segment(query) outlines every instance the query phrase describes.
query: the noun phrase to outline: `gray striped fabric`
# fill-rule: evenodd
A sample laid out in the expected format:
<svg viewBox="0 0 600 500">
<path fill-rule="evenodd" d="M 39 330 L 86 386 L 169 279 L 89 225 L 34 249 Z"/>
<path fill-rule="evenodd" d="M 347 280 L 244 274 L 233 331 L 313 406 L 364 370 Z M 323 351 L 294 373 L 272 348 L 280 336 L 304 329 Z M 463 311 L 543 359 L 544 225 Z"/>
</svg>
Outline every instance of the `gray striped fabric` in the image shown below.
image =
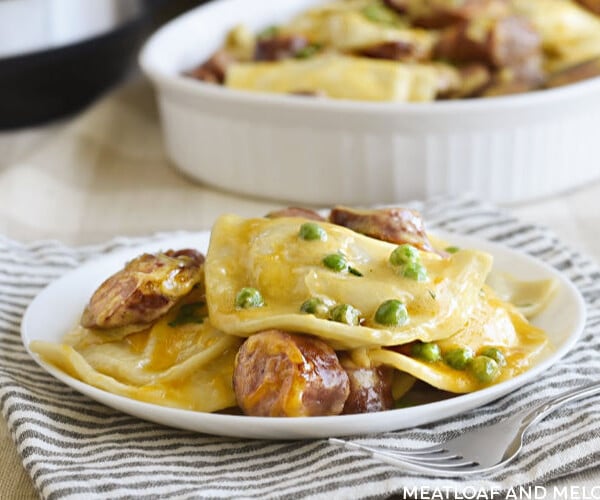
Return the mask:
<svg viewBox="0 0 600 500">
<path fill-rule="evenodd" d="M 0 237 L 0 389 L 1 407 L 26 468 L 43 498 L 259 498 L 351 498 L 384 497 L 395 493 L 406 498 L 418 498 L 424 494 L 468 498 L 503 498 L 520 487 L 530 488 L 600 463 L 600 425 L 599 398 L 591 398 L 559 410 L 535 427 L 517 461 L 490 478 L 462 480 L 438 479 L 405 472 L 359 453 L 336 448 L 323 440 L 292 442 L 253 441 L 209 436 L 171 429 L 133 418 L 90 400 L 47 375 L 27 355 L 18 336 L 21 317 L 29 302 L 47 283 L 86 260 L 122 247 L 149 242 L 149 239 L 116 239 L 107 244 L 72 249 L 55 242 L 22 244 Z M 543 228 L 523 223 L 498 208 L 470 200 L 441 199 L 410 204 L 423 212 L 429 228 L 477 235 L 530 253 L 565 273 L 581 291 L 589 308 L 586 330 L 575 349 L 534 383 L 485 407 L 428 426 L 368 437 L 367 443 L 388 443 L 413 447 L 443 439 L 455 430 L 482 424 L 569 388 L 597 380 L 600 363 L 600 269 L 587 258 L 571 250 Z"/>
</svg>

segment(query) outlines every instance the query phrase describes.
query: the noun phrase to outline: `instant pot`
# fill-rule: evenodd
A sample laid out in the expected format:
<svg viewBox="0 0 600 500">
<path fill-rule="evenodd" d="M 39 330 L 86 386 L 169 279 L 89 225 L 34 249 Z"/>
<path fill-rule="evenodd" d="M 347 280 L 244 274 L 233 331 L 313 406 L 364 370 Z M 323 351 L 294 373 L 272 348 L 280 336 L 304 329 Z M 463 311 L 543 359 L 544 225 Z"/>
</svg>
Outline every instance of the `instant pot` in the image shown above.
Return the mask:
<svg viewBox="0 0 600 500">
<path fill-rule="evenodd" d="M 78 111 L 125 76 L 132 70 L 138 50 L 146 36 L 163 21 L 202 2 L 160 0 L 0 0 L 0 129 L 16 128 L 45 122 Z"/>
</svg>

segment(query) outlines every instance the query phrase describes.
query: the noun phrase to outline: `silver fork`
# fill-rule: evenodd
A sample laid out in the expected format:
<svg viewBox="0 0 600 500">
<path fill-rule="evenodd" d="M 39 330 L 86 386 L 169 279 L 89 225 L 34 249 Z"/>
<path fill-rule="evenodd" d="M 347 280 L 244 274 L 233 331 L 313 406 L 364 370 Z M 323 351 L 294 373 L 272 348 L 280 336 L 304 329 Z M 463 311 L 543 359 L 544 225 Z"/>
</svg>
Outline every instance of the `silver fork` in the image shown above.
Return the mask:
<svg viewBox="0 0 600 500">
<path fill-rule="evenodd" d="M 500 469 L 517 456 L 522 447 L 524 435 L 530 427 L 566 403 L 600 393 L 600 383 L 594 383 L 561 394 L 532 409 L 526 409 L 494 424 L 467 431 L 457 437 L 436 445 L 416 450 L 399 450 L 365 445 L 330 437 L 329 443 L 349 449 L 366 451 L 374 457 L 390 464 L 440 476 L 453 476 L 471 474 L 480 474 Z"/>
</svg>

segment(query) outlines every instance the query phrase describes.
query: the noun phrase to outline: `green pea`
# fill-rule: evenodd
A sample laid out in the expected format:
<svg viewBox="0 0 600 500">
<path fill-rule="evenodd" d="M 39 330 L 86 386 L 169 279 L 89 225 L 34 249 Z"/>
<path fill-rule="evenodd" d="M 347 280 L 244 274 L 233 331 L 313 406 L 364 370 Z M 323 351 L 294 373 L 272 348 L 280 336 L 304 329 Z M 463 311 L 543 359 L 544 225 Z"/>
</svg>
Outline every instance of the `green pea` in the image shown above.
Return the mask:
<svg viewBox="0 0 600 500">
<path fill-rule="evenodd" d="M 255 288 L 249 287 L 245 287 L 240 290 L 236 296 L 235 303 L 236 308 L 241 309 L 254 308 L 261 307 L 265 304 L 262 296 L 260 292 Z"/>
<path fill-rule="evenodd" d="M 327 316 L 329 309 L 325 303 L 320 298 L 313 297 L 303 302 L 300 307 L 301 312 L 308 314 L 313 314 L 317 316 Z"/>
<path fill-rule="evenodd" d="M 380 324 L 388 326 L 401 326 L 407 323 L 408 319 L 408 313 L 405 304 L 398 300 L 394 299 L 390 299 L 382 303 L 378 308 L 375 314 L 375 321 Z"/>
<path fill-rule="evenodd" d="M 499 367 L 497 362 L 493 359 L 489 357 L 481 355 L 474 357 L 470 365 L 470 368 L 473 374 L 480 382 L 489 383 L 493 381 L 499 374 Z"/>
<path fill-rule="evenodd" d="M 330 254 L 325 257 L 322 262 L 327 267 L 337 272 L 340 272 L 346 270 L 348 266 L 348 262 L 344 256 L 338 253 Z"/>
<path fill-rule="evenodd" d="M 317 224 L 313 222 L 308 222 L 301 225 L 299 232 L 299 236 L 303 239 L 309 241 L 319 240 L 320 241 L 325 241 L 327 238 L 327 234 L 325 230 Z"/>
<path fill-rule="evenodd" d="M 411 350 L 413 356 L 417 357 L 423 360 L 429 362 L 433 362 L 441 360 L 441 351 L 439 347 L 436 343 L 414 343 Z"/>
<path fill-rule="evenodd" d="M 452 254 L 457 253 L 460 249 L 460 247 L 454 246 L 448 246 L 450 247 L 446 247 L 445 250 L 446 252 Z"/>
<path fill-rule="evenodd" d="M 362 12 L 365 17 L 370 20 L 377 23 L 386 24 L 393 24 L 397 21 L 396 17 L 393 12 L 388 9 L 382 5 L 376 3 L 371 4 L 363 8 Z"/>
<path fill-rule="evenodd" d="M 419 251 L 413 246 L 409 244 L 403 244 L 394 249 L 390 255 L 389 261 L 393 266 L 397 266 L 404 265 L 410 263 L 418 262 L 420 258 Z"/>
<path fill-rule="evenodd" d="M 337 322 L 344 323 L 350 325 L 358 325 L 360 318 L 360 311 L 352 306 L 348 304 L 339 304 L 332 308 L 329 313 L 330 315 L 330 319 Z"/>
<path fill-rule="evenodd" d="M 260 32 L 258 34 L 258 38 L 262 40 L 271 38 L 277 36 L 279 32 L 279 27 L 274 25 L 275 26 L 271 26 L 267 27 Z"/>
<path fill-rule="evenodd" d="M 448 366 L 455 369 L 462 370 L 466 368 L 472 360 L 474 356 L 473 350 L 468 347 L 463 348 L 456 348 L 449 351 L 444 355 L 444 360 Z"/>
<path fill-rule="evenodd" d="M 426 281 L 428 277 L 427 273 L 426 268 L 417 262 L 418 263 L 410 263 L 404 266 L 402 274 L 405 277 L 419 282 Z"/>
<path fill-rule="evenodd" d="M 507 362 L 505 356 L 502 351 L 494 347 L 490 347 L 483 349 L 480 353 L 480 355 L 486 356 L 492 359 L 497 363 L 499 367 L 505 366 Z"/>
<path fill-rule="evenodd" d="M 308 45 L 297 51 L 294 55 L 295 58 L 300 59 L 304 59 L 309 58 L 317 54 L 321 50 L 322 46 L 319 44 L 314 43 Z"/>
</svg>

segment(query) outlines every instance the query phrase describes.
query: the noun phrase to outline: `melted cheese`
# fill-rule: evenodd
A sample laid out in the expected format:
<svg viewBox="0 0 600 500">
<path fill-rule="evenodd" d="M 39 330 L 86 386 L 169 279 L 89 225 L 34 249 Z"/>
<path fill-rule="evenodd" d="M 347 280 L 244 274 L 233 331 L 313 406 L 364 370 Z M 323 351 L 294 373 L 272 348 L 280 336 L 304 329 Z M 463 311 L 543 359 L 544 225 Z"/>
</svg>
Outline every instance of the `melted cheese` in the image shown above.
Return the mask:
<svg viewBox="0 0 600 500">
<path fill-rule="evenodd" d="M 47 361 L 71 376 L 100 389 L 119 395 L 154 404 L 198 411 L 211 412 L 235 406 L 236 402 L 231 382 L 233 370 L 233 362 L 237 349 L 231 348 L 222 352 L 219 360 L 214 360 L 185 379 L 170 381 L 157 381 L 139 386 L 122 382 L 111 376 L 96 370 L 83 355 L 76 351 L 72 346 L 38 341 L 33 341 L 30 348 Z"/>
<path fill-rule="evenodd" d="M 556 71 L 568 66 L 600 56 L 600 18 L 574 2 L 566 0 L 511 0 L 512 5 L 516 12 L 528 18 L 541 36 L 546 58 L 545 65 L 547 70 Z"/>
<path fill-rule="evenodd" d="M 548 343 L 545 333 L 528 322 L 524 314 L 534 314 L 548 302 L 556 285 L 550 280 L 522 282 L 501 273 L 491 273 L 492 257 L 483 251 L 464 249 L 444 258 L 433 252 L 418 252 L 421 262 L 427 271 L 427 278 L 420 282 L 405 277 L 388 260 L 396 245 L 370 238 L 341 226 L 318 221 L 327 238 L 309 241 L 300 238 L 299 230 L 305 218 L 246 219 L 228 214 L 218 219 L 212 230 L 203 278 L 173 309 L 151 325 L 104 330 L 76 328 L 66 336 L 62 344 L 32 342 L 31 349 L 63 371 L 95 387 L 138 400 L 197 411 L 217 411 L 236 405 L 232 381 L 236 354 L 245 337 L 270 328 L 315 335 L 337 350 L 343 350 L 356 366 L 368 368 L 384 365 L 395 368 L 392 389 L 395 400 L 403 396 L 417 379 L 442 390 L 458 393 L 472 392 L 485 386 L 467 369 L 458 371 L 442 361 L 427 362 L 399 352 L 410 352 L 410 346 L 402 346 L 414 341 L 436 342 L 443 354 L 455 348 L 469 347 L 475 354 L 490 346 L 501 350 L 507 361 L 494 383 L 509 379 L 528 369 Z M 301 312 L 301 303 L 316 296 L 329 306 L 348 303 L 360 311 L 361 323 L 352 325 Z M 385 327 L 374 320 L 379 305 L 392 298 L 405 303 L 410 320 L 402 326 Z M 291 375 L 284 383 L 291 385 L 283 405 L 286 414 L 301 414 L 305 379 Z M 236 307 L 236 294 L 245 287 L 257 288 L 265 302 L 261 307 L 245 309 Z M 332 271 L 323 264 L 324 256 L 340 252 L 358 274 Z M 265 382 L 250 398 L 259 401 L 280 388 L 280 379 Z M 300 363 L 303 358 L 293 345 L 271 345 L 273 353 L 287 351 L 291 360 Z M 166 288 L 177 287 L 177 279 L 166 278 Z M 431 237 L 434 246 L 444 248 L 448 244 Z"/>
<path fill-rule="evenodd" d="M 290 59 L 277 62 L 237 63 L 228 68 L 225 85 L 233 89 L 279 93 L 311 92 L 322 93 L 331 98 L 377 101 L 428 101 L 434 99 L 437 91 L 438 73 L 433 65 L 404 64 L 393 61 L 368 59 L 341 55 L 325 55 L 302 60 Z"/>
<path fill-rule="evenodd" d="M 45 359 L 72 376 L 99 388 L 121 395 L 148 402 L 180 408 L 211 412 L 236 405 L 232 384 L 234 360 L 241 341 L 236 337 L 225 335 L 205 320 L 200 324 L 192 323 L 174 326 L 172 322 L 178 311 L 176 308 L 145 331 L 137 332 L 116 340 L 109 334 L 104 336 L 99 332 L 79 328 L 65 338 L 65 344 L 52 344 L 44 342 L 33 342 L 30 348 Z"/>
<path fill-rule="evenodd" d="M 492 264 L 492 258 L 488 254 L 472 250 L 464 250 L 444 259 L 433 253 L 422 252 L 421 257 L 430 277 L 423 283 L 402 277 L 388 261 L 395 245 L 364 236 L 341 226 L 319 223 L 327 232 L 327 241 L 304 241 L 297 234 L 304 220 L 292 218 L 268 219 L 243 219 L 236 216 L 222 216 L 213 228 L 205 269 L 209 314 L 215 326 L 229 334 L 245 336 L 271 328 L 314 334 L 327 340 L 336 348 L 353 348 L 365 346 L 399 345 L 417 339 L 429 341 L 450 337 L 462 329 L 479 299 L 479 294 Z M 301 303 L 315 295 L 330 303 L 348 303 L 361 311 L 363 322 L 360 326 L 343 324 L 300 312 Z M 378 306 L 387 299 L 398 299 L 405 303 L 411 320 L 403 326 L 391 328 L 379 325 L 373 319 Z M 257 288 L 264 298 L 265 306 L 253 309 L 236 309 L 235 298 L 240 289 L 249 286 Z M 326 255 L 340 251 L 363 276 L 334 272 L 323 265 L 322 260 Z"/>
<path fill-rule="evenodd" d="M 463 329 L 451 337 L 436 342 L 443 354 L 451 349 L 469 347 L 475 353 L 486 347 L 495 347 L 501 349 L 507 361 L 495 383 L 512 378 L 528 369 L 540 353 L 547 347 L 548 341 L 546 333 L 527 322 L 514 306 L 501 301 L 488 288 L 484 298 L 472 312 L 469 320 Z M 413 358 L 397 352 L 381 349 L 377 349 L 369 351 L 369 357 L 373 363 L 387 365 L 418 378 L 439 389 L 451 392 L 460 393 L 472 392 L 487 385 L 477 380 L 470 371 L 453 369 L 441 360 L 433 363 Z"/>
<path fill-rule="evenodd" d="M 293 20 L 290 24 L 282 28 L 284 33 L 305 35 L 310 40 L 344 52 L 365 48 L 387 42 L 398 41 L 410 44 L 416 52 L 424 56 L 430 54 L 438 35 L 434 32 L 416 28 L 408 28 L 401 25 L 400 19 L 397 24 L 401 26 L 387 26 L 370 20 L 359 10 L 323 8 L 309 11 Z"/>
</svg>

